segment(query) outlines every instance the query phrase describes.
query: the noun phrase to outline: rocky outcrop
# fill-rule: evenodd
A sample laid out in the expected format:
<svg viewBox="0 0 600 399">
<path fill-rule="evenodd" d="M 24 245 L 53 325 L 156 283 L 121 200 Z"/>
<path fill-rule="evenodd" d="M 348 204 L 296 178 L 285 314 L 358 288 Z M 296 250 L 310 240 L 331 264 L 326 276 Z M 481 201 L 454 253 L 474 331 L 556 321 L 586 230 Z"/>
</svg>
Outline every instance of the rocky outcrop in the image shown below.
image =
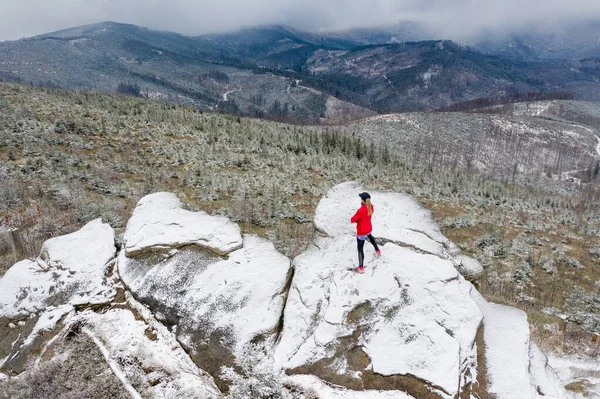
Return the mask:
<svg viewBox="0 0 600 399">
<path fill-rule="evenodd" d="M 0 360 L 0 370 L 10 374 L 23 372 L 32 354 L 40 351 L 45 341 L 54 336 L 56 327 L 65 316 L 73 313 L 76 307 L 107 304 L 116 296 L 116 290 L 107 275 L 115 254 L 114 239 L 114 231 L 109 225 L 96 220 L 89 223 L 77 232 L 48 240 L 44 243 L 39 258 L 19 261 L 0 279 Z"/>
<path fill-rule="evenodd" d="M 367 253 L 367 271 L 363 276 L 355 273 L 356 239 L 349 219 L 359 203 L 357 194 L 361 188 L 354 184 L 336 186 L 320 203 L 315 218 L 316 227 L 329 236 L 315 240 L 314 246 L 294 260 L 295 274 L 286 308 L 282 338 L 276 353 L 276 360 L 290 373 L 314 374 L 331 383 L 357 389 L 401 389 L 418 398 L 430 393 L 433 397 L 453 397 L 474 381 L 476 374 L 476 334 L 482 319 L 481 312 L 469 295 L 472 286 L 459 275 L 445 250 L 446 240 L 431 220 L 431 216 L 406 195 L 376 193 L 373 197 L 376 209 L 373 219 L 374 233 L 383 242 L 381 259 Z"/>
<path fill-rule="evenodd" d="M 38 259 L 18 262 L 0 280 L 0 370 L 3 376 L 35 372 L 41 363 L 51 360 L 59 342 L 69 344 L 72 336 L 86 335 L 102 353 L 111 370 L 122 383 L 122 388 L 134 397 L 181 398 L 214 398 L 222 396 L 212 378 L 198 368 L 170 332 L 130 296 L 125 297 L 122 286 L 114 272 L 116 252 L 113 228 L 99 220 L 94 220 L 75 233 L 45 241 Z"/>
<path fill-rule="evenodd" d="M 178 339 L 190 352 L 196 363 L 219 379 L 221 366 L 234 366 L 246 346 L 253 342 L 266 341 L 272 346 L 279 333 L 281 317 L 292 275 L 290 260 L 276 251 L 272 243 L 254 236 L 241 236 L 239 227 L 226 219 L 185 211 L 177 207 L 178 201 L 171 193 L 156 193 L 141 200 L 126 230 L 124 250 L 119 254 L 118 267 L 123 282 L 130 291 L 153 311 L 162 322 L 175 327 Z M 176 217 L 184 215 L 174 226 L 169 213 Z M 146 253 L 159 248 L 164 252 Z M 174 234 L 164 234 L 172 229 L 176 229 Z M 165 216 L 165 204 L 170 205 Z"/>
<path fill-rule="evenodd" d="M 567 396 L 563 385 L 554 371 L 550 368 L 546 357 L 530 339 L 529 325 L 526 314 L 521 310 L 511 307 L 487 302 L 477 291 L 473 289 L 471 296 L 484 314 L 484 326 L 485 354 L 486 363 L 489 380 L 488 392 L 498 399 L 526 399 L 539 397 L 550 398 L 562 398 Z"/>
<path fill-rule="evenodd" d="M 0 385 L 10 383 L 9 374 L 31 373 L 54 356 L 59 341 L 67 345 L 73 335 L 89 340 L 96 347 L 123 388 L 133 397 L 218 398 L 228 391 L 230 381 L 223 380 L 223 367 L 245 374 L 256 355 L 265 381 L 248 374 L 249 384 L 268 384 L 278 381 L 291 397 L 370 398 L 455 398 L 462 397 L 527 398 L 565 398 L 565 391 L 542 352 L 531 342 L 525 313 L 516 309 L 486 302 L 460 272 L 476 277 L 482 270 L 476 261 L 466 257 L 444 237 L 429 213 L 412 198 L 403 194 L 371 193 L 375 205 L 374 232 L 383 253 L 379 259 L 367 243 L 367 273 L 356 274 L 356 239 L 349 218 L 358 206 L 361 187 L 353 182 L 334 187 L 319 203 L 314 219 L 319 232 L 309 249 L 292 261 L 279 253 L 269 241 L 250 235 L 242 235 L 238 226 L 225 218 L 186 210 L 174 194 L 155 193 L 140 200 L 127 226 L 119 254 L 115 250 L 113 229 L 97 220 L 75 233 L 47 241 L 38 259 L 18 262 L 0 281 Z"/>
<path fill-rule="evenodd" d="M 44 243 L 39 257 L 33 260 L 29 259 L 18 262 L 0 279 L 0 318 L 23 318 L 44 310 L 49 306 L 67 304 L 78 305 L 109 302 L 115 296 L 115 289 L 107 282 L 106 273 L 115 254 L 114 231 L 108 224 L 96 220 L 89 223 L 77 232 L 48 240 Z"/>
</svg>

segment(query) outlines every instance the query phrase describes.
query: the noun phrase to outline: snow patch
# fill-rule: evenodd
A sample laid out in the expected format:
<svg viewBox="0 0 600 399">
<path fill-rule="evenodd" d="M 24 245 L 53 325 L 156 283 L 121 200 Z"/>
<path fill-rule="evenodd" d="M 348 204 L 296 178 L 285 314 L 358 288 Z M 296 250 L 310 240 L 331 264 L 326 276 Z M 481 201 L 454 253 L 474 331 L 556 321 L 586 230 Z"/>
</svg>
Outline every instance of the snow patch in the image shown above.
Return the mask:
<svg viewBox="0 0 600 399">
<path fill-rule="evenodd" d="M 69 43 L 73 45 L 77 44 L 81 44 L 86 42 L 90 39 L 86 38 L 78 38 L 80 39 L 75 39 L 69 40 Z"/>
<path fill-rule="evenodd" d="M 530 342 L 529 326 L 525 312 L 512 307 L 487 302 L 476 290 L 472 290 L 470 294 L 484 314 L 484 339 L 486 344 L 485 353 L 489 384 L 488 391 L 498 399 L 525 399 L 542 397 L 547 398 L 567 398 L 567 393 L 557 379 L 555 374 L 547 366 L 545 357 L 537 347 Z"/>
<path fill-rule="evenodd" d="M 487 302 L 478 292 L 473 291 L 471 295 L 482 311 L 484 316 L 484 337 L 486 344 L 486 350 L 485 354 L 487 366 L 489 383 L 489 392 L 499 399 L 507 398 L 514 399 L 517 392 L 520 398 L 528 398 L 535 397 L 529 374 L 529 327 L 526 314 L 521 310 L 511 307 Z"/>
<path fill-rule="evenodd" d="M 54 330 L 59 321 L 66 315 L 68 317 L 75 314 L 75 308 L 71 305 L 63 305 L 58 307 L 53 307 L 47 308 L 45 312 L 41 315 L 32 331 L 25 341 L 23 346 L 27 346 L 33 343 L 36 337 L 44 332 Z"/>
</svg>

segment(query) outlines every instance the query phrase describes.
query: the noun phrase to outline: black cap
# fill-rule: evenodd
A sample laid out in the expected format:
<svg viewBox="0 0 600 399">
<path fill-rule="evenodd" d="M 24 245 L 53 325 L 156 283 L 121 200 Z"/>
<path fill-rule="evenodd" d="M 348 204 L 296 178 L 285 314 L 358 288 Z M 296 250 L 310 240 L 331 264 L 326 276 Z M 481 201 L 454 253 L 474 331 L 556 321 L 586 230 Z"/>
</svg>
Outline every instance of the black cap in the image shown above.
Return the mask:
<svg viewBox="0 0 600 399">
<path fill-rule="evenodd" d="M 370 194 L 366 192 L 363 192 L 359 194 L 359 196 L 363 201 L 367 201 L 366 200 L 371 198 Z"/>
</svg>

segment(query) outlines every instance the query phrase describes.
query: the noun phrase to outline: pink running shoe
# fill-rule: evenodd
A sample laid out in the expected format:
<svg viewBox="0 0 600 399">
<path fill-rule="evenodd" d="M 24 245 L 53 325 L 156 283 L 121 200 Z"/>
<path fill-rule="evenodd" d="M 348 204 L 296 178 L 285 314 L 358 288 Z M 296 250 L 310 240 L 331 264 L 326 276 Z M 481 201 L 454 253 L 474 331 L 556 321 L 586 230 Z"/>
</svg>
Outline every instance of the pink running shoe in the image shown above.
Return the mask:
<svg viewBox="0 0 600 399">
<path fill-rule="evenodd" d="M 381 250 L 377 250 L 376 253 L 376 255 L 378 258 L 381 257 Z"/>
<path fill-rule="evenodd" d="M 358 273 L 362 274 L 366 271 L 365 270 L 363 266 L 359 266 L 357 272 L 358 270 Z"/>
</svg>

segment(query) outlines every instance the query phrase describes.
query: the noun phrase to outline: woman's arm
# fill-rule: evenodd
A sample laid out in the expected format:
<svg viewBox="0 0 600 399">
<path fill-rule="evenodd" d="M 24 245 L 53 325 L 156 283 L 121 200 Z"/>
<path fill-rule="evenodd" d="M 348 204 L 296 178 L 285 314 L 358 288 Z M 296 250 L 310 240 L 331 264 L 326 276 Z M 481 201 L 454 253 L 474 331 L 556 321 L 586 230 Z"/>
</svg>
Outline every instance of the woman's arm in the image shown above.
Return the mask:
<svg viewBox="0 0 600 399">
<path fill-rule="evenodd" d="M 363 207 L 359 208 L 355 214 L 351 219 L 351 223 L 357 223 L 361 216 L 361 212 L 362 208 Z"/>
</svg>

